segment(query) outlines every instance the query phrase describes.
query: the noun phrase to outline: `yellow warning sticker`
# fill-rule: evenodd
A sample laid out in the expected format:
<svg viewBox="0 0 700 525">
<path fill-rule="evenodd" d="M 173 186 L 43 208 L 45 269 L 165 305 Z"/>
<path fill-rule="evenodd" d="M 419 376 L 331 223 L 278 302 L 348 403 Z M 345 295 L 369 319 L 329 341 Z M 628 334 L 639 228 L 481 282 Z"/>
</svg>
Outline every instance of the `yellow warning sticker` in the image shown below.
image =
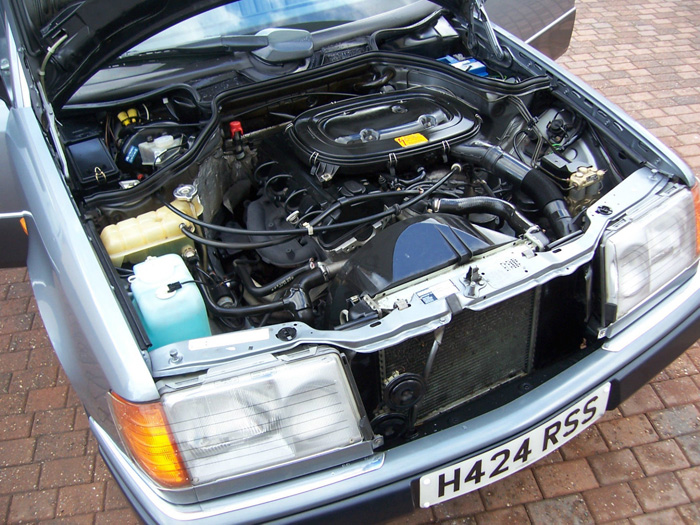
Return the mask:
<svg viewBox="0 0 700 525">
<path fill-rule="evenodd" d="M 406 136 L 396 137 L 395 140 L 401 147 L 408 147 L 419 144 L 428 142 L 428 140 L 425 136 L 420 133 L 414 133 Z"/>
</svg>

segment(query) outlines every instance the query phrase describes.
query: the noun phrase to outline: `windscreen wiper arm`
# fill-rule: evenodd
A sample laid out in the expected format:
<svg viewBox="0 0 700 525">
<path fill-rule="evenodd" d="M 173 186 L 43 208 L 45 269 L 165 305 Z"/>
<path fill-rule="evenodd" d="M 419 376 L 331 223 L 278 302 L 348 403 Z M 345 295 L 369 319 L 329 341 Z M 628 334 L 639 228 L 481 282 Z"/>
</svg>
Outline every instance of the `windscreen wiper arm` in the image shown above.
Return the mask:
<svg viewBox="0 0 700 525">
<path fill-rule="evenodd" d="M 189 56 L 215 56 L 230 55 L 235 52 L 249 52 L 262 49 L 268 46 L 269 42 L 267 37 L 263 36 L 249 35 L 234 35 L 207 39 L 167 49 L 153 50 L 124 54 L 117 59 L 114 63 L 124 63 L 132 61 L 141 61 L 145 58 L 177 58 Z"/>
<path fill-rule="evenodd" d="M 305 30 L 281 28 L 271 28 L 261 30 L 255 35 L 233 35 L 210 38 L 169 49 L 148 51 L 124 55 L 117 60 L 122 63 L 132 60 L 139 60 L 145 57 L 178 57 L 190 55 L 226 55 L 235 52 L 249 52 L 268 62 L 279 63 L 300 60 L 310 57 L 313 53 L 314 45 L 311 33 Z"/>
<path fill-rule="evenodd" d="M 269 40 L 267 36 L 250 35 L 230 35 L 212 38 L 179 46 L 174 49 L 181 50 L 196 50 L 198 51 L 205 50 L 209 51 L 217 49 L 222 49 L 230 51 L 252 51 L 264 48 L 269 45 Z"/>
</svg>

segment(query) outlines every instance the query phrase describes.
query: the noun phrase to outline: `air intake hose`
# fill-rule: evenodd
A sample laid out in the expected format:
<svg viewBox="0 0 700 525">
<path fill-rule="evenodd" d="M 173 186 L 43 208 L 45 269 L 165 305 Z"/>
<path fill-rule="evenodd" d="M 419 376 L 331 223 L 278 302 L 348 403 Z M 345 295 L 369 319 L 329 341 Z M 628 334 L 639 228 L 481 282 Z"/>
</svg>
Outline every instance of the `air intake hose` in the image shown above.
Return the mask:
<svg viewBox="0 0 700 525">
<path fill-rule="evenodd" d="M 562 192 L 552 180 L 540 170 L 532 168 L 507 153 L 497 146 L 479 143 L 463 144 L 452 147 L 450 154 L 461 161 L 476 165 L 510 182 L 516 190 L 520 190 L 530 197 L 546 216 L 557 238 L 561 238 L 574 232 L 576 228 L 566 205 Z"/>
</svg>

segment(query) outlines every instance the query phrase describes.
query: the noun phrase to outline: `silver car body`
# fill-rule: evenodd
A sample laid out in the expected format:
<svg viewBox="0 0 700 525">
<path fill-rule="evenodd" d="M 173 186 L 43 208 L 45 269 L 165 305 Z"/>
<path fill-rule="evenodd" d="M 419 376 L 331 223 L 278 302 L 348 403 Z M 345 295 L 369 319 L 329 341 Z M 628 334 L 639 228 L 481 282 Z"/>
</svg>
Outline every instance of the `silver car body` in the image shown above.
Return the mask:
<svg viewBox="0 0 700 525">
<path fill-rule="evenodd" d="M 16 47 L 14 18 L 4 1 L 0 68 L 9 90 L 10 107 L 0 105 L 0 153 L 3 159 L 0 226 L 10 265 L 22 260 L 20 217 L 25 219 L 28 231 L 27 265 L 42 318 L 64 370 L 89 415 L 91 428 L 107 463 L 132 503 L 146 519 L 161 523 L 198 521 L 203 523 L 313 520 L 387 500 L 404 511 L 411 506 L 409 486 L 418 476 L 492 447 L 506 436 L 518 435 L 542 423 L 602 384 L 620 380 L 626 390 L 616 393 L 624 398 L 647 379 L 643 371 L 628 382 L 629 370 L 653 371 L 656 363 L 668 362 L 698 336 L 700 313 L 700 276 L 692 275 L 657 299 L 656 306 L 610 330 L 605 345 L 543 385 L 512 402 L 459 425 L 351 463 L 236 494 L 215 486 L 216 499 L 163 491 L 138 470 L 123 449 L 108 406 L 107 393 L 111 391 L 133 402 L 149 402 L 160 397 L 144 356 L 149 358 L 154 369 L 167 370 L 170 365 L 166 354 L 143 355 L 111 287 L 64 181 L 66 158 L 49 150 L 52 141 L 36 118 L 38 108 L 46 106 L 22 61 L 22 50 Z M 575 13 L 572 1 L 512 3 L 493 0 L 488 4 L 493 22 L 508 30 L 496 29 L 501 41 L 520 50 L 521 55 L 561 79 L 560 89 L 575 91 L 579 99 L 593 102 L 600 110 L 588 116 L 604 127 L 618 127 L 627 140 L 650 145 L 660 165 L 673 166 L 687 185 L 695 183 L 692 172 L 667 148 L 611 104 L 537 51 L 522 46 L 519 36 L 553 57 L 565 50 Z M 542 264 L 563 276 L 590 259 L 606 226 L 616 217 L 591 214 L 592 228 L 556 254 L 549 254 Z M 406 338 L 406 318 L 399 327 L 388 323 L 362 340 L 339 332 L 321 334 L 301 328 L 297 344 L 322 340 L 359 351 L 386 344 L 393 337 Z M 651 168 L 642 168 L 597 203 L 613 210 L 624 210 L 653 192 L 661 177 Z M 414 313 L 416 332 L 448 323 L 452 313 L 444 300 Z M 537 266 L 533 264 L 533 277 L 526 286 L 514 279 L 511 296 L 537 284 Z M 196 365 L 219 362 L 219 352 L 202 352 Z M 284 349 L 285 343 L 275 340 L 268 348 Z M 58 134 L 50 121 L 49 135 Z"/>
</svg>

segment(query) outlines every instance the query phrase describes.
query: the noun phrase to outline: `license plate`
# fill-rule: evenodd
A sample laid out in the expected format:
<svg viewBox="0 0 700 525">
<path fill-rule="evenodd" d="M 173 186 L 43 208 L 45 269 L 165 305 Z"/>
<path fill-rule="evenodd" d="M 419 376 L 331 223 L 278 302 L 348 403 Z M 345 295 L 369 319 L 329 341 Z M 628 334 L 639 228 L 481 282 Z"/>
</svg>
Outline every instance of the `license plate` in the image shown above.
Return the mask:
<svg viewBox="0 0 700 525">
<path fill-rule="evenodd" d="M 501 479 L 532 464 L 567 442 L 590 426 L 603 415 L 606 409 L 610 388 L 609 383 L 602 386 L 575 404 L 536 428 L 504 444 L 479 455 L 422 476 L 419 481 L 418 488 L 420 506 L 426 508 L 476 490 Z"/>
</svg>

